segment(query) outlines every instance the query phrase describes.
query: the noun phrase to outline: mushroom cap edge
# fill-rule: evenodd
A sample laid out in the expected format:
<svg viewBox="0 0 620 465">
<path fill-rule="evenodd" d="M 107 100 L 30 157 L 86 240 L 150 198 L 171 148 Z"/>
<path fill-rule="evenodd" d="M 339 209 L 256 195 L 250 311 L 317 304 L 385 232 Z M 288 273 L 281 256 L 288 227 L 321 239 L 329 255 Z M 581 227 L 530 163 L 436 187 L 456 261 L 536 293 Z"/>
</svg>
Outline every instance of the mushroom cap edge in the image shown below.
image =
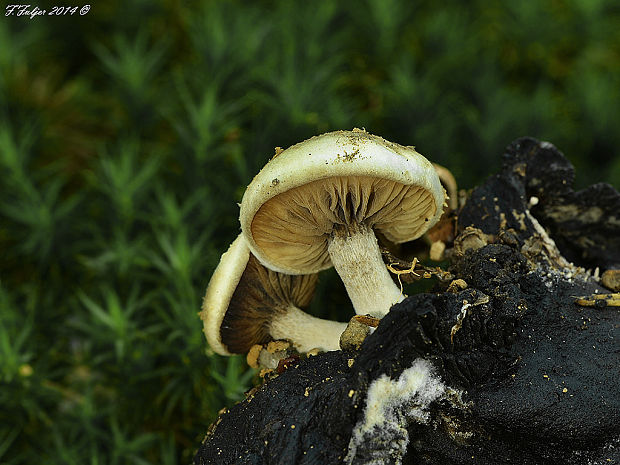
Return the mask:
<svg viewBox="0 0 620 465">
<path fill-rule="evenodd" d="M 209 344 L 214 351 L 221 355 L 232 355 L 221 340 L 220 328 L 230 302 L 249 260 L 250 250 L 243 234 L 239 234 L 226 251 L 222 255 L 219 263 L 211 277 L 204 297 L 200 316 L 203 321 L 203 331 Z"/>
</svg>

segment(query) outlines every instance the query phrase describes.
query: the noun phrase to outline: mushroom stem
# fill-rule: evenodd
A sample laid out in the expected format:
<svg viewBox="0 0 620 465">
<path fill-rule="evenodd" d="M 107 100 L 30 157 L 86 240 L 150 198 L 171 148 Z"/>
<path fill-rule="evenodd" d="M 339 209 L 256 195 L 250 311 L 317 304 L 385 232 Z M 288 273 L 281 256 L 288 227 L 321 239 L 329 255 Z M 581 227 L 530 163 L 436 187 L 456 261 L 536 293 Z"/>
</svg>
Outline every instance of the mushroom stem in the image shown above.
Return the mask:
<svg viewBox="0 0 620 465">
<path fill-rule="evenodd" d="M 328 251 L 333 265 L 337 271 L 343 282 L 357 314 L 368 314 L 380 318 L 386 315 L 392 305 L 403 300 L 405 296 L 393 281 L 383 261 L 376 237 L 372 229 L 362 224 L 356 224 L 354 228 L 335 229 L 329 240 Z"/>
<path fill-rule="evenodd" d="M 282 312 L 274 318 L 270 328 L 270 334 L 273 339 L 287 339 L 293 342 L 294 346 L 301 352 L 307 352 L 314 348 L 318 348 L 325 351 L 340 350 L 339 342 L 341 334 L 346 328 L 348 324 L 314 317 L 291 305 L 285 312 Z"/>
</svg>

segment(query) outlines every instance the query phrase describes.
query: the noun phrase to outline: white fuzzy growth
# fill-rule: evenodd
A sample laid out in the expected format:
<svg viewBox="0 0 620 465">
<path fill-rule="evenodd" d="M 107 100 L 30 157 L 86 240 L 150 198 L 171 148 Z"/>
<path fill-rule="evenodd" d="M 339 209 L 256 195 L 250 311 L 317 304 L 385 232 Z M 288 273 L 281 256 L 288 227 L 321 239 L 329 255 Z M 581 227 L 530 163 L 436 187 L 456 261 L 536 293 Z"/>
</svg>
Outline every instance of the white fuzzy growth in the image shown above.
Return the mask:
<svg viewBox="0 0 620 465">
<path fill-rule="evenodd" d="M 357 314 L 364 315 L 368 314 L 380 318 L 386 315 L 392 305 L 403 300 L 405 296 L 393 281 L 383 261 L 377 240 L 372 229 L 360 226 L 358 230 L 350 235 L 335 235 L 329 240 L 328 251 L 333 265 L 343 282 Z"/>
<path fill-rule="evenodd" d="M 445 387 L 441 381 L 433 375 L 430 363 L 423 359 L 417 359 L 411 367 L 403 371 L 400 377 L 395 381 L 384 375 L 372 382 L 368 390 L 366 405 L 364 413 L 364 421 L 359 430 L 361 434 L 372 431 L 374 427 L 379 427 L 386 422 L 395 420 L 394 411 L 402 406 L 411 402 L 412 406 L 407 414 L 413 414 L 418 421 L 426 421 L 427 417 L 426 409 L 431 403 L 444 393 Z"/>
<path fill-rule="evenodd" d="M 441 397 L 445 392 L 446 388 L 439 378 L 434 375 L 431 364 L 423 359 L 416 359 L 411 367 L 403 371 L 398 380 L 393 380 L 384 375 L 372 382 L 367 393 L 366 405 L 363 417 L 355 426 L 349 445 L 349 451 L 344 463 L 352 463 L 358 451 L 373 448 L 373 443 L 384 447 L 387 443 L 390 454 L 380 451 L 374 451 L 377 457 L 384 457 L 385 461 L 381 458 L 367 463 L 400 463 L 399 459 L 404 455 L 409 440 L 406 426 L 409 421 L 424 423 L 428 422 L 428 414 L 427 410 L 431 403 Z"/>
<path fill-rule="evenodd" d="M 346 328 L 346 323 L 337 322 L 318 318 L 310 315 L 295 307 L 289 307 L 285 313 L 276 315 L 271 325 L 270 334 L 274 339 L 289 339 L 300 352 L 307 352 L 315 348 L 325 351 L 332 351 L 340 349 L 339 342 L 341 334 Z"/>
</svg>

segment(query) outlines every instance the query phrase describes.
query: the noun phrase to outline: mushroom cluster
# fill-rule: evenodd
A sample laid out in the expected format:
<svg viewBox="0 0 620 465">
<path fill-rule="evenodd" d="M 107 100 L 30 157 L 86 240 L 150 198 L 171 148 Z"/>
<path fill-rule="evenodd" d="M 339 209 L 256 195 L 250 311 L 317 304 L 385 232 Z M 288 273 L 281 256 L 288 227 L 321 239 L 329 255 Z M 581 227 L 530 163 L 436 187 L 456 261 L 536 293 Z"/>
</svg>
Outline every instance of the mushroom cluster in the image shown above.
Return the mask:
<svg viewBox="0 0 620 465">
<path fill-rule="evenodd" d="M 343 281 L 356 313 L 380 318 L 405 297 L 384 265 L 376 234 L 397 245 L 418 238 L 438 221 L 446 204 L 446 195 L 435 167 L 414 149 L 390 142 L 361 130 L 337 131 L 317 136 L 277 153 L 255 177 L 246 189 L 240 208 L 241 234 L 222 257 L 208 287 L 201 314 L 207 339 L 213 350 L 222 354 L 247 352 L 253 344 L 263 344 L 276 339 L 288 339 L 300 352 L 314 348 L 337 351 L 339 337 L 347 325 L 312 317 L 298 308 L 308 304 L 314 291 L 318 272 L 333 266 Z"/>
</svg>

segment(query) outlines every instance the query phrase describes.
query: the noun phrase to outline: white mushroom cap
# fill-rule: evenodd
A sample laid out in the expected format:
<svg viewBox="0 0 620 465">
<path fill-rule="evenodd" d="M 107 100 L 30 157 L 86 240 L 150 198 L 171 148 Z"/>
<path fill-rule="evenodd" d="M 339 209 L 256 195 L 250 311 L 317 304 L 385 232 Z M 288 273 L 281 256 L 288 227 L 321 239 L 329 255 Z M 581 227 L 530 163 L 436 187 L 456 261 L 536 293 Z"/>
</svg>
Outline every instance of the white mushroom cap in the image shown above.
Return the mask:
<svg viewBox="0 0 620 465">
<path fill-rule="evenodd" d="M 314 273 L 332 266 L 328 249 L 328 238 L 337 226 L 357 222 L 381 233 L 391 242 L 400 243 L 419 237 L 441 217 L 445 193 L 432 164 L 412 148 L 399 145 L 360 130 L 333 132 L 317 136 L 288 148 L 274 157 L 256 176 L 246 190 L 241 205 L 240 222 L 252 253 L 265 265 L 274 270 L 292 274 Z"/>
<path fill-rule="evenodd" d="M 204 332 L 208 342 L 214 351 L 222 355 L 229 355 L 233 353 L 246 353 L 255 344 L 264 344 L 272 340 L 289 339 L 301 353 L 317 347 L 322 350 L 338 350 L 340 336 L 347 324 L 316 318 L 302 311 L 297 307 L 308 305 L 313 295 L 318 275 L 286 275 L 267 269 L 251 254 L 244 236 L 240 234 L 223 255 L 208 285 L 200 315 L 204 325 Z"/>
</svg>

